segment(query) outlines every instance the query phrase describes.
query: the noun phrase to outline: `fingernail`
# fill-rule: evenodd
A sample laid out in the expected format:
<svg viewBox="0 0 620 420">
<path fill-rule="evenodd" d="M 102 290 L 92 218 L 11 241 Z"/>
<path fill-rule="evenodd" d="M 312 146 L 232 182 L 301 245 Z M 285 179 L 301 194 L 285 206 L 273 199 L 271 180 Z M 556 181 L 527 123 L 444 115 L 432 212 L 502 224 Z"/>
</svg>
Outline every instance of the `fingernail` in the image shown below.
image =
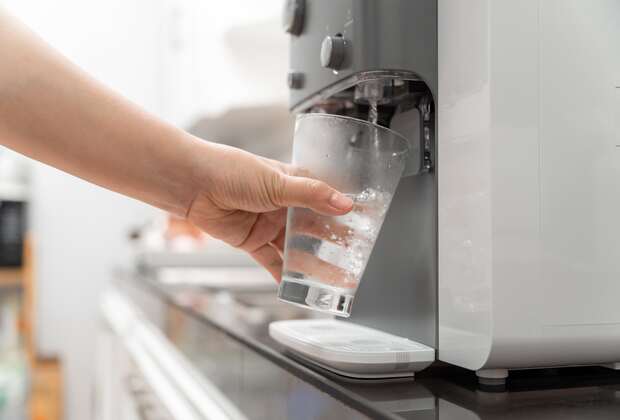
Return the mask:
<svg viewBox="0 0 620 420">
<path fill-rule="evenodd" d="M 333 193 L 329 200 L 330 205 L 335 208 L 343 210 L 349 210 L 353 205 L 353 200 L 345 195 L 338 193 Z"/>
</svg>

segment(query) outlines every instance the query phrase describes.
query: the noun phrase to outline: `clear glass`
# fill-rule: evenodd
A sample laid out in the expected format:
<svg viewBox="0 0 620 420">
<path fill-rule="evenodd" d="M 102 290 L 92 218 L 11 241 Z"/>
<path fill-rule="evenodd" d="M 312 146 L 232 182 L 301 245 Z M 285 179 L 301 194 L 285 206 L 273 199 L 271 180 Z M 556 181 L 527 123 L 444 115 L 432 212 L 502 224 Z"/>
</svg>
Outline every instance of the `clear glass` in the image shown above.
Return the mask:
<svg viewBox="0 0 620 420">
<path fill-rule="evenodd" d="M 286 232 L 283 274 L 278 293 L 280 299 L 287 302 L 344 317 L 349 317 L 354 297 L 394 193 L 404 170 L 408 148 L 407 141 L 397 133 L 383 127 L 358 119 L 327 114 L 302 114 L 296 120 L 293 153 L 293 163 L 304 175 L 325 181 L 354 200 L 354 208 L 350 213 L 343 216 L 334 217 L 324 216 L 307 209 L 289 208 Z"/>
</svg>

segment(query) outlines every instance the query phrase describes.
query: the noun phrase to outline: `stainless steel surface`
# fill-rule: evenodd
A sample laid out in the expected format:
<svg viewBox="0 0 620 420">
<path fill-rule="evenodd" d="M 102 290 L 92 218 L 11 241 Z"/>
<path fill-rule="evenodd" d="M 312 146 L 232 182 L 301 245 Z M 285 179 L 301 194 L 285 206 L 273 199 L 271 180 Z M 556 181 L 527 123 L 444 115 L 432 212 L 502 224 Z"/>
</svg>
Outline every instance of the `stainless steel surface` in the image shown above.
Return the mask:
<svg viewBox="0 0 620 420">
<path fill-rule="evenodd" d="M 390 128 L 407 137 L 416 150 L 415 158 L 407 165 L 406 176 L 400 182 L 356 295 L 350 320 L 365 325 L 409 338 L 435 348 L 437 344 L 437 168 L 435 156 L 435 123 L 433 97 L 437 90 L 437 0 L 338 0 L 327 2 L 308 0 L 306 6 L 304 30 L 300 36 L 291 38 L 290 67 L 304 74 L 305 82 L 303 89 L 291 91 L 291 108 L 296 112 L 322 112 L 365 119 Z M 335 39 L 340 41 L 336 61 L 342 60 L 337 71 L 319 67 L 311 52 L 318 50 L 323 40 L 322 63 L 333 68 Z"/>
<path fill-rule="evenodd" d="M 357 73 L 378 70 L 413 70 L 419 79 L 424 81 L 430 88 L 432 92 L 436 92 L 437 77 L 436 64 L 436 0 L 307 0 L 303 32 L 298 36 L 291 37 L 290 52 L 290 69 L 303 72 L 306 79 L 304 89 L 290 91 L 290 107 L 299 109 L 301 104 L 320 91 Z M 317 58 L 321 49 L 321 45 L 326 36 L 334 36 L 340 33 L 348 44 L 347 53 L 340 70 L 336 72 L 323 67 Z M 304 109 L 312 105 L 306 103 Z"/>
</svg>

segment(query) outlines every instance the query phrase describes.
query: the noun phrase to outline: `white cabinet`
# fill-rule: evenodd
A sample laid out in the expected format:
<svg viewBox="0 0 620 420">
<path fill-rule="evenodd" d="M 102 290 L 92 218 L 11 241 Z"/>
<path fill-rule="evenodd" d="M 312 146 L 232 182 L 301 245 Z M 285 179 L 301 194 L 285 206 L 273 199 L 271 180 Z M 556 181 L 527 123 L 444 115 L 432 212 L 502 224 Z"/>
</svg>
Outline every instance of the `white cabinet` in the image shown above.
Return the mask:
<svg viewBox="0 0 620 420">
<path fill-rule="evenodd" d="M 99 369 L 97 383 L 97 393 L 101 397 L 95 408 L 94 419 L 99 420 L 161 420 L 165 419 L 176 420 L 244 420 L 245 416 L 206 378 L 198 372 L 152 323 L 147 320 L 131 301 L 116 291 L 108 291 L 102 300 L 101 311 L 104 321 L 101 327 L 98 360 Z"/>
</svg>

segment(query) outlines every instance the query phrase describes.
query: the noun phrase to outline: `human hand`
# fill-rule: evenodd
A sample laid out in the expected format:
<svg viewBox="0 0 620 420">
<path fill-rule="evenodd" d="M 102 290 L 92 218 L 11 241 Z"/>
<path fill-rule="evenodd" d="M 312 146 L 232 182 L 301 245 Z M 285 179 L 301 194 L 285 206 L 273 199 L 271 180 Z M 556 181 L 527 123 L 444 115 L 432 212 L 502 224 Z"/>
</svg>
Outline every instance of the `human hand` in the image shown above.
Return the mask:
<svg viewBox="0 0 620 420">
<path fill-rule="evenodd" d="M 321 181 L 296 175 L 296 170 L 290 165 L 257 156 L 236 148 L 206 142 L 205 159 L 197 158 L 194 178 L 196 192 L 187 212 L 187 219 L 212 236 L 247 252 L 280 282 L 282 271 L 286 207 L 304 207 L 325 215 L 339 216 L 348 213 L 353 207 L 353 201 Z"/>
</svg>

